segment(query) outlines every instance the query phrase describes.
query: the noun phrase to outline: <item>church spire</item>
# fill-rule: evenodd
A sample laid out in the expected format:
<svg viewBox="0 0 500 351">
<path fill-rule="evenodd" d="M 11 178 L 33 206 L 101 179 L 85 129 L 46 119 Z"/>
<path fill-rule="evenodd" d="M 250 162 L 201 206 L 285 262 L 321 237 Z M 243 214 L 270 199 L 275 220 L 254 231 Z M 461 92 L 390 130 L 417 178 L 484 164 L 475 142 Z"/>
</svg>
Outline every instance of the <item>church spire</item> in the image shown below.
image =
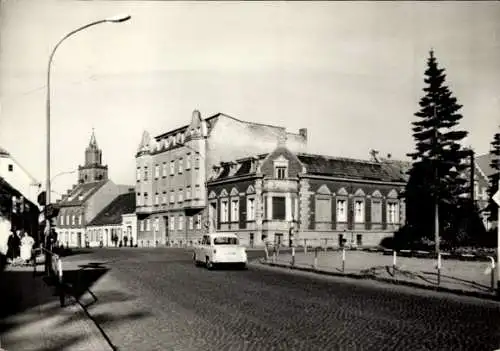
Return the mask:
<svg viewBox="0 0 500 351">
<path fill-rule="evenodd" d="M 95 132 L 94 128 L 92 128 L 92 132 L 89 144 L 89 146 L 94 148 L 98 148 L 97 141 L 96 142 Z"/>
</svg>

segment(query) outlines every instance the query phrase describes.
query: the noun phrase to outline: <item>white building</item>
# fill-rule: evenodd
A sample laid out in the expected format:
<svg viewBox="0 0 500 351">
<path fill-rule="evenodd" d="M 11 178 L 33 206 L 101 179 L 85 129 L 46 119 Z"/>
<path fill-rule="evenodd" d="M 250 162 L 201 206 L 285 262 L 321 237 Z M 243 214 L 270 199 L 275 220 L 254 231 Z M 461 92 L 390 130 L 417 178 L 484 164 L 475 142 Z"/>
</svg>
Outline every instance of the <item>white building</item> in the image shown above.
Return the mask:
<svg viewBox="0 0 500 351">
<path fill-rule="evenodd" d="M 4 178 L 10 185 L 20 192 L 23 196 L 33 203 L 38 205 L 37 201 L 37 197 L 41 189 L 41 183 L 32 176 L 8 151 L 1 147 L 0 148 L 0 177 Z"/>
</svg>

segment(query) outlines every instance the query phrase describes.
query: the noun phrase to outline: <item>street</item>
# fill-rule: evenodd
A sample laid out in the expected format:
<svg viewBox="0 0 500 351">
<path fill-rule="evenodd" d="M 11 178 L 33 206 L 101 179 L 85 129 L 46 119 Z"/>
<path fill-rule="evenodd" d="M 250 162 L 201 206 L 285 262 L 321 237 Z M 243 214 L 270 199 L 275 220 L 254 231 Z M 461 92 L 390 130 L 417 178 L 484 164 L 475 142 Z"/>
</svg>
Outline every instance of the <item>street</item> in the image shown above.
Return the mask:
<svg viewBox="0 0 500 351">
<path fill-rule="evenodd" d="M 500 330 L 496 322 L 500 319 L 500 304 L 494 302 L 369 282 L 352 281 L 339 278 L 324 278 L 284 272 L 278 269 L 250 266 L 248 271 L 226 270 L 209 271 L 193 265 L 190 252 L 183 249 L 98 249 L 91 253 L 68 257 L 67 260 L 81 260 L 110 269 L 90 288 L 99 300 L 88 307 L 89 312 L 119 350 L 377 350 L 494 350 L 500 346 Z M 263 252 L 249 252 L 249 257 L 260 257 Z M 81 300 L 90 301 L 87 293 Z"/>
</svg>

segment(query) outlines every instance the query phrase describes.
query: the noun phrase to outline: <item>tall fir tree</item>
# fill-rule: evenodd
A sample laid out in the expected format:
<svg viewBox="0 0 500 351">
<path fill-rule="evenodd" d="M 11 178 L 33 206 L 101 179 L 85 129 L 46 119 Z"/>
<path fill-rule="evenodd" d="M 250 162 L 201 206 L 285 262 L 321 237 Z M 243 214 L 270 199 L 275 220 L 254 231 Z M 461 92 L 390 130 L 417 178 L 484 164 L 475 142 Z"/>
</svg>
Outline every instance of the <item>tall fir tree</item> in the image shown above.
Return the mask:
<svg viewBox="0 0 500 351">
<path fill-rule="evenodd" d="M 489 220 L 492 221 L 498 221 L 498 206 L 491 198 L 498 190 L 498 183 L 500 176 L 500 132 L 497 132 L 494 136 L 491 145 L 490 153 L 491 157 L 491 161 L 490 165 L 495 171 L 490 177 L 489 181 L 490 181 L 488 192 L 490 200 L 489 201 L 488 209 L 490 213 Z"/>
<path fill-rule="evenodd" d="M 445 69 L 439 67 L 433 51 L 431 49 L 424 80 L 424 95 L 419 102 L 420 110 L 414 114 L 418 119 L 412 123 L 413 137 L 415 141 L 415 151 L 407 155 L 413 159 L 413 166 L 409 173 L 410 177 L 405 193 L 407 208 L 407 223 L 421 235 L 433 240 L 434 236 L 434 203 L 438 198 L 440 217 L 440 231 L 443 237 L 449 240 L 453 240 L 453 227 L 457 220 L 457 209 L 460 205 L 462 195 L 468 192 L 467 180 L 461 177 L 468 165 L 467 158 L 469 151 L 463 148 L 460 143 L 467 135 L 466 131 L 456 130 L 462 117 L 459 111 L 462 107 L 445 84 L 446 80 Z"/>
</svg>

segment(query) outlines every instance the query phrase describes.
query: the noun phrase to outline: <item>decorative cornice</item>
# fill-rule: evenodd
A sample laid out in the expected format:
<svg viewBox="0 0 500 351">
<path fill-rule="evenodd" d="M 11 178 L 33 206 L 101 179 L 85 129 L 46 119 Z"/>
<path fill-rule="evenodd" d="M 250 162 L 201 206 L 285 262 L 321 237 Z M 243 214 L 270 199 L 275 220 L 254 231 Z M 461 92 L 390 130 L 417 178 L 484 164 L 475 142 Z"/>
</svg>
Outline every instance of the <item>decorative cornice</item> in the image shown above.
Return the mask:
<svg viewBox="0 0 500 351">
<path fill-rule="evenodd" d="M 320 179 L 324 180 L 343 181 L 358 183 L 376 184 L 387 185 L 402 185 L 402 186 L 406 185 L 406 182 L 398 181 L 387 181 L 371 180 L 363 179 L 347 178 L 328 176 L 319 175 L 299 174 L 299 178 L 306 179 Z"/>
</svg>

